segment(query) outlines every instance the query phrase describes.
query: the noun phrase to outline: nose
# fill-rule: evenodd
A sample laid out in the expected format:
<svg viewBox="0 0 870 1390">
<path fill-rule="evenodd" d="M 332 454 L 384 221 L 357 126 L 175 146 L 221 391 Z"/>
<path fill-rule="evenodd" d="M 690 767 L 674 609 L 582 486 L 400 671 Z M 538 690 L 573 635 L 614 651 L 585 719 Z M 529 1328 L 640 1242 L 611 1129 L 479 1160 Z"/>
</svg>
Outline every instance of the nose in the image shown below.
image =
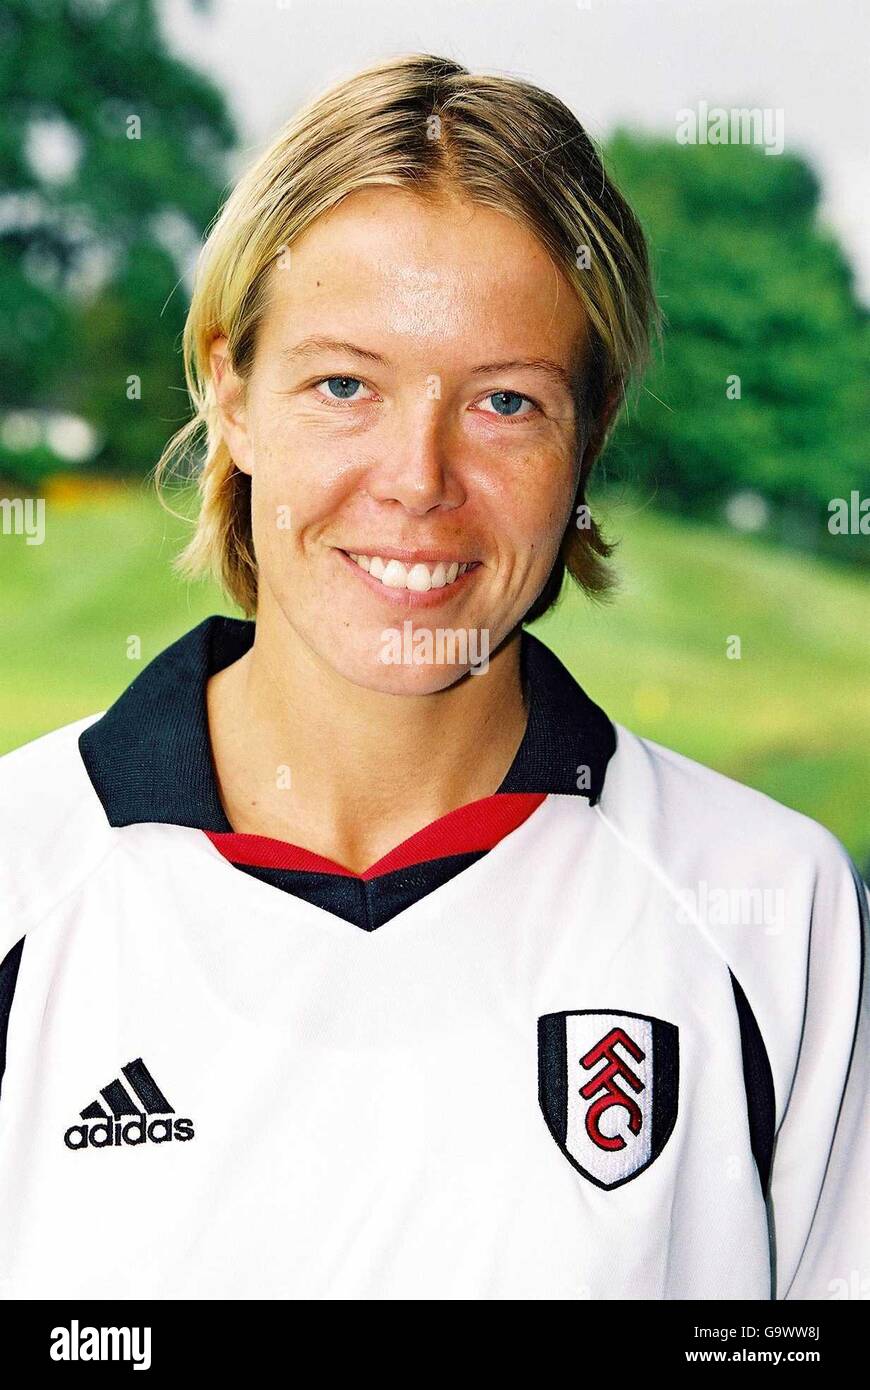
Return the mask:
<svg viewBox="0 0 870 1390">
<path fill-rule="evenodd" d="M 457 450 L 460 446 L 450 425 L 438 409 L 440 402 L 427 400 L 411 408 L 397 411 L 392 438 L 380 440 L 378 459 L 369 469 L 366 489 L 375 500 L 384 502 L 397 501 L 412 515 L 422 515 L 438 507 L 451 510 L 461 505 L 466 496 L 460 477 Z"/>
</svg>

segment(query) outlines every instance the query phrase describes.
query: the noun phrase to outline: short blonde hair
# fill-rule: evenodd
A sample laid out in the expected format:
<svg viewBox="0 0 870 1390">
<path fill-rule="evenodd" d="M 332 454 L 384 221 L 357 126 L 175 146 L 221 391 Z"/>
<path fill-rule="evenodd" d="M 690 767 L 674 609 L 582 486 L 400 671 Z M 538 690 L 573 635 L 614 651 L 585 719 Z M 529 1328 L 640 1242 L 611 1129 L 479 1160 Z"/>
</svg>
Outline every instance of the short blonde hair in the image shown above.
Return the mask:
<svg viewBox="0 0 870 1390">
<path fill-rule="evenodd" d="M 430 55 L 412 55 L 381 62 L 333 86 L 297 113 L 240 179 L 216 219 L 200 253 L 183 342 L 185 373 L 194 413 L 192 419 L 169 440 L 157 467 L 158 487 L 174 465 L 188 461 L 199 437 L 205 436 L 204 456 L 197 468 L 200 503 L 195 533 L 178 562 L 187 575 L 214 574 L 240 609 L 253 615 L 257 599 L 257 565 L 251 533 L 250 477 L 235 467 L 221 432 L 208 353 L 216 336 L 227 336 L 230 362 L 243 381 L 251 370 L 258 326 L 268 301 L 268 276 L 278 256 L 316 219 L 357 188 L 394 185 L 436 200 L 450 193 L 515 217 L 542 243 L 576 291 L 588 321 L 578 412 L 583 431 L 584 460 L 571 518 L 548 582 L 523 621 L 539 617 L 558 597 L 566 569 L 588 594 L 602 596 L 613 582 L 605 561 L 611 551 L 585 507 L 588 475 L 609 429 L 609 406 L 647 362 L 651 327 L 658 320 L 644 236 L 636 216 L 607 176 L 593 144 L 571 111 L 555 96 L 528 83 L 499 76 L 474 75 L 456 62 Z M 582 524 L 575 522 L 577 507 L 584 507 Z"/>
</svg>

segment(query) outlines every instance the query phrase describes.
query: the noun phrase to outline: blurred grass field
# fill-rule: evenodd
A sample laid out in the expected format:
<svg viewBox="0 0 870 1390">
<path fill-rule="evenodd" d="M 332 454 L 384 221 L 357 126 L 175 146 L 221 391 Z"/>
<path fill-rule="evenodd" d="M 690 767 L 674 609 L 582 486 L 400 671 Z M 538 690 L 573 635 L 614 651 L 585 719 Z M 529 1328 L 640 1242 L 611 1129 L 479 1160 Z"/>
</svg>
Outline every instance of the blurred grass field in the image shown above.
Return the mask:
<svg viewBox="0 0 870 1390">
<path fill-rule="evenodd" d="M 870 642 L 870 589 L 856 572 L 622 502 L 604 511 L 606 533 L 620 542 L 614 561 L 623 581 L 615 602 L 596 608 L 572 590 L 535 629 L 611 716 L 637 732 L 733 776 L 818 819 L 840 837 L 862 868 L 870 858 Z M 164 511 L 145 486 L 132 486 L 94 501 L 48 502 L 45 544 L 27 547 L 23 537 L 0 535 L 0 753 L 107 705 L 160 650 L 211 612 L 232 610 L 209 585 L 185 585 L 172 574 L 171 564 L 186 528 Z M 741 659 L 727 659 L 726 642 L 740 637 Z M 141 640 L 141 660 L 128 657 L 128 638 Z"/>
</svg>

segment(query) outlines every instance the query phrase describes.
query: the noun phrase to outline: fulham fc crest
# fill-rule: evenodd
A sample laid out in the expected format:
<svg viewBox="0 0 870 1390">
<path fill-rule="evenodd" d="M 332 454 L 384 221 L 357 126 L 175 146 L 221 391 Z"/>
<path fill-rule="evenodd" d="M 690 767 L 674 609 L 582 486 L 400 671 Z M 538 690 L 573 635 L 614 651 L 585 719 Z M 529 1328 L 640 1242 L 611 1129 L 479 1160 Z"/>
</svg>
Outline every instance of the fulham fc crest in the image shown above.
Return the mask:
<svg viewBox="0 0 870 1390">
<path fill-rule="evenodd" d="M 637 1176 L 660 1155 L 675 1125 L 678 1096 L 678 1030 L 672 1023 L 631 1013 L 588 1010 L 547 1014 L 538 1021 L 539 1075 L 539 1101 L 546 1123 L 563 1153 L 577 1170 L 599 1187 L 612 1189 Z"/>
</svg>

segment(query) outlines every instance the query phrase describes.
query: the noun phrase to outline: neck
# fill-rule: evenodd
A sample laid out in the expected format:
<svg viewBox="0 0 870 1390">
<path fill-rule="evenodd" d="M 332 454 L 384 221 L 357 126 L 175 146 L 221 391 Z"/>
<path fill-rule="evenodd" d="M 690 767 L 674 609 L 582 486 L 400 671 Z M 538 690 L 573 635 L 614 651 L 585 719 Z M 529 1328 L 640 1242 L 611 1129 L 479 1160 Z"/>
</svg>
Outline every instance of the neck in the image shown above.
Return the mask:
<svg viewBox="0 0 870 1390">
<path fill-rule="evenodd" d="M 420 695 L 390 694 L 356 685 L 330 667 L 284 624 L 278 633 L 260 619 L 250 652 L 210 680 L 207 693 L 209 726 L 217 778 L 227 818 L 235 831 L 263 835 L 305 847 L 359 873 L 421 828 L 458 807 L 494 793 L 506 775 L 522 739 L 527 719 L 521 684 L 519 630 L 491 656 L 485 677 L 466 676 L 444 690 Z"/>
</svg>

